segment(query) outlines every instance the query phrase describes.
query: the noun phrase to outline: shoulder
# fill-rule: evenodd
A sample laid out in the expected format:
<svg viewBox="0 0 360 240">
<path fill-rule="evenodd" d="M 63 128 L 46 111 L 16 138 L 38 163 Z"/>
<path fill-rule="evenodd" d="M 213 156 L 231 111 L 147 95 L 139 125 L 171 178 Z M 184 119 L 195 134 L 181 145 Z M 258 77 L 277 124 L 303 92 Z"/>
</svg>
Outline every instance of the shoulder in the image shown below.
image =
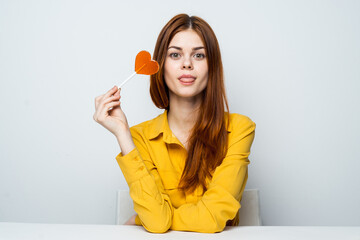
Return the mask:
<svg viewBox="0 0 360 240">
<path fill-rule="evenodd" d="M 151 124 L 153 120 L 154 119 L 151 119 L 135 125 L 130 128 L 131 132 L 144 133 L 145 130 L 149 128 L 149 124 L 150 126 Z"/>
<path fill-rule="evenodd" d="M 256 126 L 255 122 L 253 121 L 248 117 L 244 115 L 236 113 L 232 113 L 229 117 L 229 123 L 228 130 L 230 139 L 240 139 L 250 134 L 253 134 L 255 130 Z"/>
<path fill-rule="evenodd" d="M 228 129 L 230 132 L 234 131 L 238 131 L 242 129 L 254 128 L 255 130 L 256 125 L 250 118 L 244 115 L 236 113 L 233 113 L 229 114 L 229 124 Z"/>
<path fill-rule="evenodd" d="M 131 127 L 130 130 L 133 137 L 140 137 L 148 139 L 152 138 L 157 132 L 162 122 L 163 114 L 161 114 L 156 117 L 150 120 L 148 120 L 138 124 Z"/>
</svg>

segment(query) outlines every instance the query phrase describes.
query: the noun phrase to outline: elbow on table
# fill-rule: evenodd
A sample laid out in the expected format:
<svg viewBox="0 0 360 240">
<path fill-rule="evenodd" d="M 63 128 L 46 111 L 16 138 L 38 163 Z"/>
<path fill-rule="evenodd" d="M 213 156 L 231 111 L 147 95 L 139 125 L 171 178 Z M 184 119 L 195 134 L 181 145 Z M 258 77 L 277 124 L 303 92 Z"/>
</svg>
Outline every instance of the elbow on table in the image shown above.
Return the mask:
<svg viewBox="0 0 360 240">
<path fill-rule="evenodd" d="M 207 233 L 213 233 L 222 232 L 224 230 L 225 226 L 221 226 L 218 224 L 212 224 L 207 226 L 203 229 L 204 231 L 202 232 Z"/>
<path fill-rule="evenodd" d="M 149 232 L 154 233 L 163 233 L 167 232 L 170 228 L 172 224 L 172 211 L 170 207 L 168 206 L 164 206 L 163 208 L 157 209 L 145 209 L 145 211 L 142 211 L 138 212 L 138 216 L 142 226 Z"/>
<path fill-rule="evenodd" d="M 199 221 L 198 224 L 184 224 L 186 225 L 180 224 L 173 224 L 171 227 L 172 230 L 181 231 L 187 231 L 205 233 L 215 233 L 224 231 L 225 225 L 214 221 L 212 222 L 207 221 L 203 222 Z"/>
<path fill-rule="evenodd" d="M 148 231 L 152 233 L 163 233 L 167 232 L 170 228 L 172 224 L 172 220 L 171 215 L 165 214 L 167 213 L 160 214 L 150 213 L 147 217 L 143 219 L 142 224 L 144 228 Z"/>
<path fill-rule="evenodd" d="M 144 228 L 148 231 L 152 233 L 164 233 L 168 231 L 171 225 L 171 221 L 154 221 L 152 222 L 145 225 L 144 224 Z"/>
<path fill-rule="evenodd" d="M 222 218 L 217 218 L 215 217 L 210 220 L 202 222 L 198 227 L 199 227 L 198 232 L 209 233 L 216 233 L 221 232 L 225 229 L 227 220 Z"/>
</svg>

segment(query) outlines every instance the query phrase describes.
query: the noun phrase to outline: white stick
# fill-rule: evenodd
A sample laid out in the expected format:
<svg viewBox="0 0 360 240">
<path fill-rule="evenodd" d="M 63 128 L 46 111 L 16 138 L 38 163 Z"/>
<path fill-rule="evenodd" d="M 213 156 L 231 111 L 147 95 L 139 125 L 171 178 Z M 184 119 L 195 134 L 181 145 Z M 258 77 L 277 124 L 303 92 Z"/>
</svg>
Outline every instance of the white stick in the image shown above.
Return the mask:
<svg viewBox="0 0 360 240">
<path fill-rule="evenodd" d="M 135 71 L 133 74 L 129 76 L 126 80 L 122 82 L 118 88 L 120 88 L 128 81 L 137 74 L 136 73 Z"/>
</svg>

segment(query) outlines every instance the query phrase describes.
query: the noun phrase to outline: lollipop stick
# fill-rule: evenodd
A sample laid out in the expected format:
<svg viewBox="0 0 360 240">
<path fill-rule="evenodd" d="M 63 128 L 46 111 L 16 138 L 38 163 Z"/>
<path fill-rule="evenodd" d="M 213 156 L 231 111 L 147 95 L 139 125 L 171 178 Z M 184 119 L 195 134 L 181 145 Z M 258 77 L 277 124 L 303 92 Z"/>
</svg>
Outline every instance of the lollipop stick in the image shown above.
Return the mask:
<svg viewBox="0 0 360 240">
<path fill-rule="evenodd" d="M 142 65 L 137 71 L 136 71 L 125 80 L 120 84 L 119 88 L 120 88 L 128 81 L 138 73 L 136 72 L 138 72 L 147 64 Z"/>
<path fill-rule="evenodd" d="M 120 88 L 128 81 L 137 74 L 136 73 L 135 71 L 133 74 L 129 76 L 126 80 L 121 83 L 119 87 Z"/>
</svg>

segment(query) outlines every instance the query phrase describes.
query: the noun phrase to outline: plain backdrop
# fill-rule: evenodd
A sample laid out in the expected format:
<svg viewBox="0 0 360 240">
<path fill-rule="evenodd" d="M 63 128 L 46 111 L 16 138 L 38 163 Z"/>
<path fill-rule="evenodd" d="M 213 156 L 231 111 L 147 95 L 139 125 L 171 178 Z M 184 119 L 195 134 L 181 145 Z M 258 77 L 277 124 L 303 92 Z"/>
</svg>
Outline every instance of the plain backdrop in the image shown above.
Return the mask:
<svg viewBox="0 0 360 240">
<path fill-rule="evenodd" d="M 257 188 L 260 192 L 261 214 L 264 225 L 360 225 L 360 158 L 360 110 L 360 1 L 352 0 L 271 0 L 214 1 L 204 0 L 164 1 L 68 0 L 61 1 L 37 0 L 0 0 L 0 221 L 54 223 L 115 224 L 116 189 L 126 189 L 127 185 L 114 157 L 120 152 L 115 136 L 93 120 L 95 97 L 118 85 L 133 72 L 135 55 L 143 49 L 152 53 L 159 31 L 175 14 L 182 13 L 200 16 L 210 24 L 217 35 L 222 53 L 230 111 L 247 115 L 257 124 L 256 135 L 250 158 L 248 188 Z M 152 118 L 163 112 L 153 105 L 149 95 L 149 77 L 139 75 L 124 86 L 122 92 L 122 106 L 131 126 Z"/>
</svg>

